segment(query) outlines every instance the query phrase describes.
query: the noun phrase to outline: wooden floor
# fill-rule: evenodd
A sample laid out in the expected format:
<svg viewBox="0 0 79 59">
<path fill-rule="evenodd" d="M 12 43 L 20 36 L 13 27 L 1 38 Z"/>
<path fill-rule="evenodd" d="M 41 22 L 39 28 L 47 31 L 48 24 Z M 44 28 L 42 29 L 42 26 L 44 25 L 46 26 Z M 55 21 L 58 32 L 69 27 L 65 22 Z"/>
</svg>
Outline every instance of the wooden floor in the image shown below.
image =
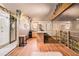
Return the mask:
<svg viewBox="0 0 79 59">
<path fill-rule="evenodd" d="M 77 54 L 73 51 L 67 47 L 62 44 L 54 43 L 55 44 L 50 44 L 46 43 L 48 44 L 39 43 L 34 39 L 36 38 L 31 38 L 33 39 L 29 39 L 26 46 L 22 47 L 18 47 L 16 48 L 7 55 L 10 56 L 29 56 L 33 53 L 31 52 L 52 52 L 56 51 L 60 52 L 65 56 L 78 56 L 78 54 Z"/>
</svg>

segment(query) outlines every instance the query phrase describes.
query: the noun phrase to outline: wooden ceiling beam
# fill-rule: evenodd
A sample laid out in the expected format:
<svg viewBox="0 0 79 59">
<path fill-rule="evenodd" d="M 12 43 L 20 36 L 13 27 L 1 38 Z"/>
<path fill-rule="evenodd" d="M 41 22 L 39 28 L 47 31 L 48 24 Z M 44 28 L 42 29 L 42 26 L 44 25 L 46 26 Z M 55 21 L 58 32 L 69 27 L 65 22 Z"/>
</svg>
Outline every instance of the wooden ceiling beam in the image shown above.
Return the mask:
<svg viewBox="0 0 79 59">
<path fill-rule="evenodd" d="M 54 12 L 51 13 L 49 17 L 50 20 L 55 20 L 55 18 L 61 14 L 66 10 L 73 4 L 71 3 L 60 3 L 62 4 L 58 4 Z"/>
</svg>

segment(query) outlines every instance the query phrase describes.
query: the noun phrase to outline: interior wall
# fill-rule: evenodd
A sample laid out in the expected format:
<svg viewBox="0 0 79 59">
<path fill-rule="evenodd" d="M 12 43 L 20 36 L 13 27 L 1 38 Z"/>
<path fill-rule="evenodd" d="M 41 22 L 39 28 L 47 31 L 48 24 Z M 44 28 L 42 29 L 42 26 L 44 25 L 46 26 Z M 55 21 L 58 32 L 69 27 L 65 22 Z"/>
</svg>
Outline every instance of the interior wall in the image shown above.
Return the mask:
<svg viewBox="0 0 79 59">
<path fill-rule="evenodd" d="M 31 28 L 32 26 L 32 30 L 38 32 L 36 31 L 41 31 L 39 28 L 39 24 L 43 25 L 41 27 L 43 30 L 43 32 L 48 33 L 51 37 L 52 33 L 52 22 L 50 21 L 40 21 L 36 20 L 38 21 L 32 21 Z M 35 25 L 34 26 L 34 24 L 35 24 Z"/>
<path fill-rule="evenodd" d="M 28 36 L 28 35 L 30 28 L 30 23 L 28 19 L 28 17 L 22 16 L 21 17 L 19 24 L 19 35 L 24 35 Z"/>
<path fill-rule="evenodd" d="M 72 23 L 70 22 L 72 21 L 53 21 L 53 31 L 52 29 L 53 33 L 53 36 L 57 34 L 57 32 L 61 31 L 59 30 L 66 31 L 71 30 Z"/>
<path fill-rule="evenodd" d="M 72 21 L 71 31 L 79 31 L 79 21 Z"/>
</svg>

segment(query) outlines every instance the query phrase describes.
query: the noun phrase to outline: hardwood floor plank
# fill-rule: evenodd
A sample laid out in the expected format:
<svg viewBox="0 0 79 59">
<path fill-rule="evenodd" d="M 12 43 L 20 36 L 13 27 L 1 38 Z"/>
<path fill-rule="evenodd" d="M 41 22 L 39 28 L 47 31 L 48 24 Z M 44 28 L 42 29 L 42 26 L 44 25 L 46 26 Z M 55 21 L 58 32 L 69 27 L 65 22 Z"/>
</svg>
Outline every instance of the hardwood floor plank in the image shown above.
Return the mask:
<svg viewBox="0 0 79 59">
<path fill-rule="evenodd" d="M 10 56 L 32 56 L 30 55 L 34 52 L 60 52 L 65 56 L 79 56 L 79 55 L 72 50 L 70 49 L 66 46 L 62 44 L 56 43 L 49 44 L 49 43 L 46 44 L 37 42 L 37 39 L 36 41 L 33 37 L 33 39 L 29 40 L 26 46 L 22 47 L 18 47 L 16 48 L 7 55 Z"/>
</svg>

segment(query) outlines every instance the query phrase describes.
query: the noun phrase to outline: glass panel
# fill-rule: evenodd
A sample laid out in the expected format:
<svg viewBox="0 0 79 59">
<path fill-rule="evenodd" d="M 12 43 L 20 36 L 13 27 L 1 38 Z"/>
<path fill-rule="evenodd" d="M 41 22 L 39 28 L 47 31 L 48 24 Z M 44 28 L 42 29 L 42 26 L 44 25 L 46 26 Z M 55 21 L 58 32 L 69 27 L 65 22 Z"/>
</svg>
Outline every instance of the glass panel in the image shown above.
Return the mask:
<svg viewBox="0 0 79 59">
<path fill-rule="evenodd" d="M 9 44 L 9 40 L 10 36 L 9 37 L 10 33 L 9 30 L 10 32 L 10 25 L 9 14 L 1 10 L 0 11 L 0 48 L 8 44 Z"/>
</svg>

